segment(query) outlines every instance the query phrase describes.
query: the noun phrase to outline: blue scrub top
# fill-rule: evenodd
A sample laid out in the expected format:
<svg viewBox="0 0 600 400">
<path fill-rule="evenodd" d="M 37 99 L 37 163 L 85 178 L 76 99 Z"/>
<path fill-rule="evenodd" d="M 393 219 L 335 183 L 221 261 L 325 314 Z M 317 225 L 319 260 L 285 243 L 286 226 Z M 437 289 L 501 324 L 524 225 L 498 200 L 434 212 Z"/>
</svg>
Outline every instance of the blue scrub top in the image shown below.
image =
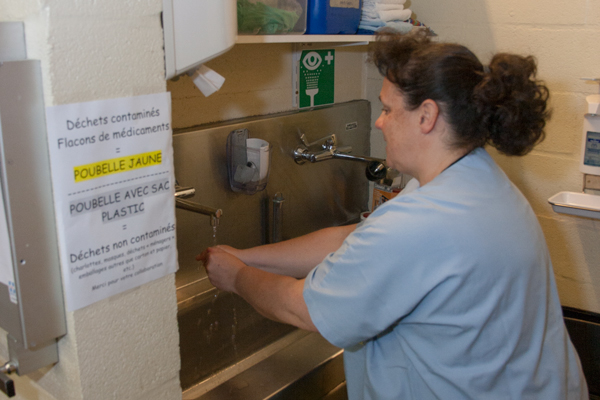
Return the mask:
<svg viewBox="0 0 600 400">
<path fill-rule="evenodd" d="M 305 282 L 304 296 L 311 318 L 321 334 L 333 344 L 343 348 L 349 399 L 417 399 L 587 399 L 587 389 L 578 358 L 565 329 L 548 251 L 540 226 L 528 202 L 483 149 L 479 148 L 443 172 L 425 186 L 403 192 L 377 209 L 349 235 L 341 247 L 310 272 Z"/>
</svg>

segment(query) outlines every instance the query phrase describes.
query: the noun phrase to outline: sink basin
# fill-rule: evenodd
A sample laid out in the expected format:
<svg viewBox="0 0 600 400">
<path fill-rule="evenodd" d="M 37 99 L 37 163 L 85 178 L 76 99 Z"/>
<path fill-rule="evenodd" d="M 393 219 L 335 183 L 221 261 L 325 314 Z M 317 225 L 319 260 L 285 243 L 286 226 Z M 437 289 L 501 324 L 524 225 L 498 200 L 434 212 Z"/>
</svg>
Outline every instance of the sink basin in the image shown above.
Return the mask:
<svg viewBox="0 0 600 400">
<path fill-rule="evenodd" d="M 342 350 L 330 344 L 320 334 L 297 330 L 278 340 L 281 348 L 274 351 L 268 347 L 264 352 L 257 352 L 253 357 L 259 357 L 252 364 L 241 370 L 232 371 L 233 376 L 224 378 L 223 382 L 207 391 L 200 385 L 185 392 L 182 400 L 260 400 L 264 399 L 277 400 L 343 400 L 347 399 L 343 366 L 343 354 Z"/>
<path fill-rule="evenodd" d="M 294 327 L 269 320 L 256 313 L 253 308 L 240 297 L 231 293 L 219 292 L 214 287 L 210 287 L 199 295 L 186 299 L 179 303 L 178 319 L 180 330 L 181 366 L 181 384 L 184 391 L 211 378 L 219 372 L 231 368 L 296 329 Z M 186 287 L 190 290 L 198 289 L 199 284 L 192 288 Z M 206 279 L 202 283 L 209 285 Z"/>
</svg>

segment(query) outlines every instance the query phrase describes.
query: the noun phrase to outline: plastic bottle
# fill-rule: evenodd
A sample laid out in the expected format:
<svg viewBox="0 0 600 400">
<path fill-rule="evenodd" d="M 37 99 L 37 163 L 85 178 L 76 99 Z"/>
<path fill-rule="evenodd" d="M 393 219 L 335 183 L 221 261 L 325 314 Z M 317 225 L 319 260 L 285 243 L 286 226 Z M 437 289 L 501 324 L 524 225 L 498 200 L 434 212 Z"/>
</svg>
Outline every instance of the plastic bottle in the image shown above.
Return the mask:
<svg viewBox="0 0 600 400">
<path fill-rule="evenodd" d="M 307 7 L 307 25 L 306 34 L 356 34 L 360 22 L 361 14 L 362 0 L 308 0 Z"/>
</svg>

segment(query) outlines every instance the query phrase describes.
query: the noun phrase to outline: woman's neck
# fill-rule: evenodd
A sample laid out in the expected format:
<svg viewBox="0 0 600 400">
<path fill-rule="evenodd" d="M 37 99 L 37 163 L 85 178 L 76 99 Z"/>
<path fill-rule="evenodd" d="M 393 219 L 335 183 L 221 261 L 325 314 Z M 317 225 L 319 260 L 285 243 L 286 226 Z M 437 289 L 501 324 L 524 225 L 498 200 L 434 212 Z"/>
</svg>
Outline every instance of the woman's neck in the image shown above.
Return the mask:
<svg viewBox="0 0 600 400">
<path fill-rule="evenodd" d="M 459 148 L 461 149 L 445 149 L 438 151 L 430 151 L 428 155 L 422 155 L 430 159 L 423 163 L 424 167 L 413 175 L 419 182 L 421 187 L 434 179 L 445 170 L 463 158 L 470 153 L 471 149 Z"/>
</svg>

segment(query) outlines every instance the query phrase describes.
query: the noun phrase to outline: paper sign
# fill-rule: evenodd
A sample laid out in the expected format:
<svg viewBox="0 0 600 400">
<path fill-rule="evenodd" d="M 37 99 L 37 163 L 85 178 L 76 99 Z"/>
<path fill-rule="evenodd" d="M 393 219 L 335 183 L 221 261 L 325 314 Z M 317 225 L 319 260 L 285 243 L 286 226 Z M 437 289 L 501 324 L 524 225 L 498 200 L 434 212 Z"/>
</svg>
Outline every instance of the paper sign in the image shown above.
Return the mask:
<svg viewBox="0 0 600 400">
<path fill-rule="evenodd" d="M 299 108 L 304 108 L 335 103 L 334 102 L 335 50 L 332 49 L 328 50 L 318 50 L 302 51 L 300 59 L 299 72 Z"/>
<path fill-rule="evenodd" d="M 172 152 L 171 103 L 169 92 L 151 95 L 48 107 L 46 111 L 52 176 L 63 279 L 68 309 L 72 311 L 172 273 L 177 270 L 177 256 L 175 235 L 174 182 Z"/>
</svg>

